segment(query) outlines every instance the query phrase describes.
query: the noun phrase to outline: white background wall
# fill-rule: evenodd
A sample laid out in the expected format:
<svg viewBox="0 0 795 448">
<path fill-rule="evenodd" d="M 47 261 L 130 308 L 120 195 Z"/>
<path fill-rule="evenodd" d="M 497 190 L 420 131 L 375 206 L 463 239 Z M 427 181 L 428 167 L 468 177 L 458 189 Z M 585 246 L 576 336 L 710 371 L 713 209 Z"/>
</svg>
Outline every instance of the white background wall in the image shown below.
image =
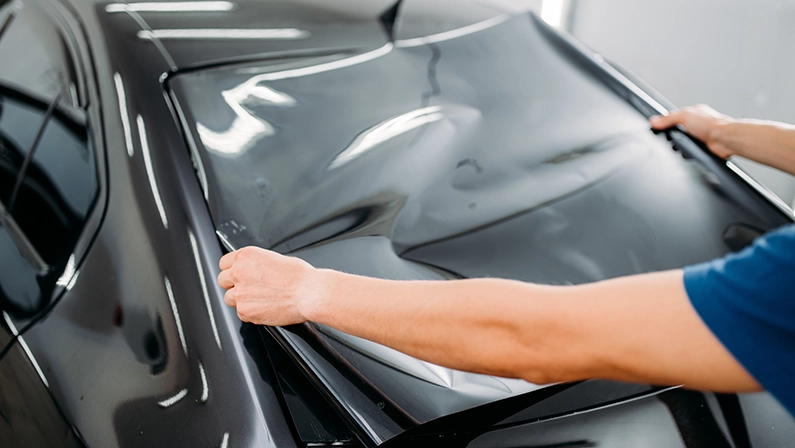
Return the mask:
<svg viewBox="0 0 795 448">
<path fill-rule="evenodd" d="M 579 40 L 640 76 L 676 104 L 681 106 L 699 103 L 706 103 L 727 114 L 737 117 L 761 118 L 795 123 L 795 0 L 567 0 L 570 7 L 567 28 Z M 745 165 L 754 176 L 761 180 L 789 203 L 795 203 L 795 178 L 765 167 Z M 499 0 L 539 11 L 541 0 Z"/>
</svg>

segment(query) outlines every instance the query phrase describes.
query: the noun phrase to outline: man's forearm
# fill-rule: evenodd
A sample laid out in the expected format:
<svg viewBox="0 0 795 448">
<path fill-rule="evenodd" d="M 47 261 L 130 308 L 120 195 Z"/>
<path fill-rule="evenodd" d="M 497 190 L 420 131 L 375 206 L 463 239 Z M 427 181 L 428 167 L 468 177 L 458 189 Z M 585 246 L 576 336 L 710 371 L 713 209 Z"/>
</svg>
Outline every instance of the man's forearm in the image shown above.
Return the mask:
<svg viewBox="0 0 795 448">
<path fill-rule="evenodd" d="M 546 353 L 558 351 L 551 346 L 561 339 L 561 323 L 567 322 L 557 298 L 557 288 L 496 279 L 478 279 L 454 281 L 423 281 L 401 282 L 362 277 L 331 271 L 321 271 L 322 298 L 313 302 L 305 311 L 308 319 L 394 348 L 416 357 L 452 368 L 510 377 L 519 377 L 542 383 L 563 380 L 564 375 L 553 373 Z M 532 369 L 544 365 L 547 369 Z"/>
<path fill-rule="evenodd" d="M 650 274 L 572 287 L 551 287 L 497 279 L 478 279 L 444 282 L 400 282 L 360 277 L 331 271 L 320 271 L 319 297 L 303 310 L 306 318 L 391 347 L 427 361 L 453 368 L 502 376 L 524 378 L 536 384 L 592 378 L 601 378 L 661 384 L 679 384 L 716 390 L 755 390 L 756 384 L 731 357 L 703 324 L 691 307 L 683 288 L 681 271 Z"/>
<path fill-rule="evenodd" d="M 795 175 L 795 126 L 781 123 L 744 119 L 740 120 L 733 120 L 719 125 L 714 134 L 714 141 L 726 147 L 732 153 Z"/>
</svg>

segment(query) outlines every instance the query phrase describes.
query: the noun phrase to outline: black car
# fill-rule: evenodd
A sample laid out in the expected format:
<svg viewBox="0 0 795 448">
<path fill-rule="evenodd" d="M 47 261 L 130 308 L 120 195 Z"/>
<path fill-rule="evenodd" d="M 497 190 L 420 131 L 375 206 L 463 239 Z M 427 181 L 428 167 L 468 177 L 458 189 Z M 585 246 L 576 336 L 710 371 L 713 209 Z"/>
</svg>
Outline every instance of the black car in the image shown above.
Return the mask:
<svg viewBox="0 0 795 448">
<path fill-rule="evenodd" d="M 448 279 L 494 276 L 548 284 L 574 284 L 685 266 L 741 249 L 765 231 L 792 222 L 792 211 L 736 166 L 717 159 L 679 129 L 654 136 L 646 119 L 673 106 L 652 89 L 533 15 L 510 15 L 495 3 L 454 0 L 287 0 L 104 2 L 93 0 L 0 0 L 0 263 L 0 446 L 173 447 L 423 446 L 456 447 L 778 447 L 795 445 L 795 422 L 768 394 L 711 394 L 682 389 L 596 380 L 544 386 L 442 368 L 317 324 L 270 329 L 241 323 L 216 284 L 217 262 L 225 251 L 252 244 L 304 258 L 317 266 L 394 279 Z"/>
</svg>

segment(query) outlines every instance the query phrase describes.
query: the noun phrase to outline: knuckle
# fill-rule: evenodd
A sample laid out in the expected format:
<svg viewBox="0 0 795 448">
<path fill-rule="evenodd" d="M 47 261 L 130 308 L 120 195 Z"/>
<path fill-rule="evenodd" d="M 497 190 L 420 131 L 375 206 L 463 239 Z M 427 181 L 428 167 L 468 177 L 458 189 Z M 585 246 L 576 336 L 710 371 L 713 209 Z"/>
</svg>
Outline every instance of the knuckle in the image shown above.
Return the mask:
<svg viewBox="0 0 795 448">
<path fill-rule="evenodd" d="M 230 276 L 234 282 L 241 282 L 246 280 L 248 276 L 249 268 L 245 265 L 238 265 L 231 270 L 230 271 Z"/>
<path fill-rule="evenodd" d="M 240 255 L 248 259 L 249 258 L 255 255 L 257 251 L 257 248 L 252 246 L 247 246 L 241 249 L 240 250 Z"/>
<path fill-rule="evenodd" d="M 237 310 L 237 314 L 240 320 L 244 321 L 248 321 L 250 316 L 249 317 L 248 307 L 238 305 Z"/>
<path fill-rule="evenodd" d="M 231 306 L 235 303 L 234 291 L 232 290 L 228 290 L 224 295 L 224 301 Z"/>
<path fill-rule="evenodd" d="M 242 262 L 244 262 L 247 257 L 248 253 L 247 248 L 242 248 L 237 251 L 236 250 L 235 264 L 232 266 L 233 268 L 238 265 Z"/>
</svg>

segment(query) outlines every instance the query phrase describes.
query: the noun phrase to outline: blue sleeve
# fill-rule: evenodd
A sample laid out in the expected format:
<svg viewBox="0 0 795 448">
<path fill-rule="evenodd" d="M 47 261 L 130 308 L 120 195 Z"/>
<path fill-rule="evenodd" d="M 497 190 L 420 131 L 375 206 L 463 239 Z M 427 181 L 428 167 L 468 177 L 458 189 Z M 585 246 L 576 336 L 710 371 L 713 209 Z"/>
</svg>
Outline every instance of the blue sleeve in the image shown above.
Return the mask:
<svg viewBox="0 0 795 448">
<path fill-rule="evenodd" d="M 758 238 L 753 245 L 740 252 L 709 262 L 684 268 L 684 284 L 692 305 L 708 327 L 735 358 L 760 384 L 781 402 L 791 415 L 795 415 L 795 225 L 790 225 Z"/>
</svg>

